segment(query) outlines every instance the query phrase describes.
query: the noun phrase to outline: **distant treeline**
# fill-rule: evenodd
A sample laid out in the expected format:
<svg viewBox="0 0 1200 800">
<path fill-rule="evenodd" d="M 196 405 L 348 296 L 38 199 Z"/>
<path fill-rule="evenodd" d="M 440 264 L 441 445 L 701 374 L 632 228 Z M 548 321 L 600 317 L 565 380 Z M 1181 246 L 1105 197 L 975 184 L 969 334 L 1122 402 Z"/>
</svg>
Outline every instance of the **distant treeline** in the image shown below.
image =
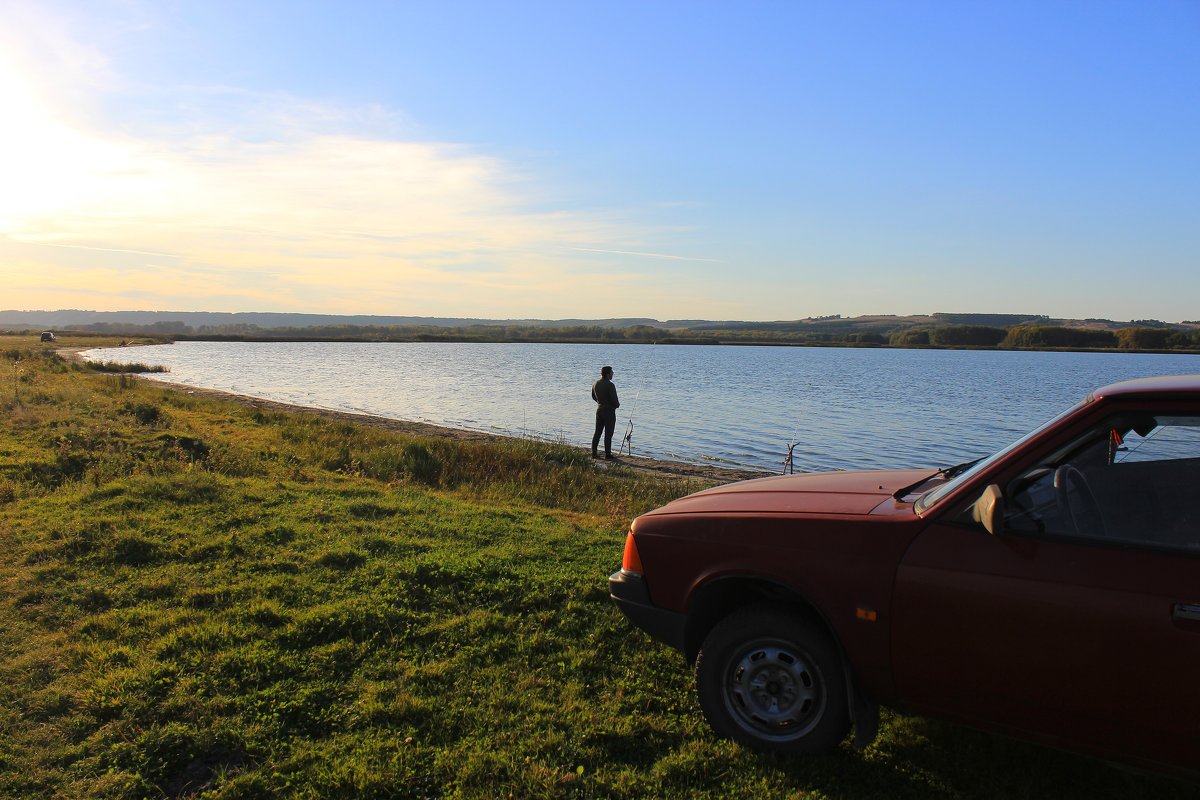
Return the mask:
<svg viewBox="0 0 1200 800">
<path fill-rule="evenodd" d="M 1061 329 L 1032 326 L 1028 329 L 1016 328 L 1011 330 L 1005 344 L 1015 347 L 1032 347 L 1111 348 L 1115 338 L 1115 348 L 1128 350 L 1200 349 L 1200 330 L 1179 330 L 1170 328 L 1133 326 L 1110 331 L 1067 328 Z"/>
<path fill-rule="evenodd" d="M 781 343 L 908 347 L 1024 349 L 1200 350 L 1200 330 L 1179 330 L 1170 328 L 1126 327 L 1115 330 L 1032 324 L 1023 324 L 1005 328 L 977 325 L 918 325 L 887 333 L 809 334 L 791 335 L 774 332 L 727 331 L 710 331 L 722 343 Z"/>
<path fill-rule="evenodd" d="M 1126 327 L 1114 330 L 1030 324 L 1021 324 L 1006 329 L 983 326 L 946 326 L 916 327 L 893 333 L 888 338 L 888 344 L 900 346 L 967 347 L 995 347 L 1003 349 L 1110 349 L 1134 350 L 1200 349 L 1200 330 L 1180 330 L 1158 327 Z"/>
<path fill-rule="evenodd" d="M 114 336 L 150 336 L 176 339 L 272 341 L 300 340 L 345 341 L 650 343 L 665 344 L 746 344 L 958 348 L 1140 350 L 1200 350 L 1200 327 L 1184 325 L 1169 326 L 1153 319 L 1115 328 L 1047 324 L 1035 317 L 1012 315 L 936 315 L 922 318 L 938 320 L 914 324 L 902 318 L 873 317 L 856 323 L 836 316 L 792 323 L 745 323 L 724 327 L 667 328 L 638 324 L 618 328 L 602 325 L 475 324 L 456 327 L 429 325 L 366 326 L 349 324 L 308 327 L 261 327 L 245 324 L 190 327 L 182 322 L 162 321 L 147 325 L 98 323 L 77 327 L 78 332 Z M 998 325 L 942 323 L 944 318 L 973 318 L 1022 319 L 1018 324 Z M 1114 324 L 1096 319 L 1093 325 Z"/>
</svg>

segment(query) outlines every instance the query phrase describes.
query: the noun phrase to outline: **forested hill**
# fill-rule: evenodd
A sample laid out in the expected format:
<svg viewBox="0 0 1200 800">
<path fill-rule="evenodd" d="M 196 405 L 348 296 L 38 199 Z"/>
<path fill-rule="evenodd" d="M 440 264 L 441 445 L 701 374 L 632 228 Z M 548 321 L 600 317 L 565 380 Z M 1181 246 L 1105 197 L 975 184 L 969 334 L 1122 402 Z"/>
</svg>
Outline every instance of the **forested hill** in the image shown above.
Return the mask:
<svg viewBox="0 0 1200 800">
<path fill-rule="evenodd" d="M 504 320 L 408 316 L 352 315 L 258 312 L 95 311 L 69 309 L 49 311 L 0 310 L 0 328 L 61 328 L 86 329 L 92 326 L 154 326 L 161 330 L 197 330 L 307 328 L 332 326 L 370 327 L 421 326 L 452 328 L 479 325 L 511 324 L 536 326 L 547 325 L 598 325 L 621 328 L 636 325 L 665 325 L 657 320 L 636 318 L 600 320 Z"/>
<path fill-rule="evenodd" d="M 660 320 L 647 318 L 520 320 L 394 316 L 142 311 L 113 312 L 61 310 L 53 311 L 0 311 L 0 331 L 52 330 L 127 336 L 156 336 L 174 338 L 287 340 L 294 339 L 377 341 L 484 341 L 645 342 L 691 344 L 782 344 L 1075 349 L 1200 350 L 1200 321 L 1165 322 L 1160 320 L 1056 319 L 1037 314 L 943 313 L 920 315 L 827 316 L 775 321 Z"/>
</svg>

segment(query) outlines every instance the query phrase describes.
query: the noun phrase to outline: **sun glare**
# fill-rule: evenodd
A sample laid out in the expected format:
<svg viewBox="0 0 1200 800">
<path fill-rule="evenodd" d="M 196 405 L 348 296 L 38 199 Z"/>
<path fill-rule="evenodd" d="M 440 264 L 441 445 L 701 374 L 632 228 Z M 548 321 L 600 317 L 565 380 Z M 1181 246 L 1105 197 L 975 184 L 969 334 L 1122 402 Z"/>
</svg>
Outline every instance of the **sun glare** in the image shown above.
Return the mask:
<svg viewBox="0 0 1200 800">
<path fill-rule="evenodd" d="M 38 91 L 22 70 L 7 62 L 0 62 L 0 113 L 5 121 L 0 127 L 0 175 L 4 176 L 0 188 L 0 231 L 10 234 L 21 234 L 29 223 L 73 206 L 98 190 L 97 173 L 113 169 L 123 159 L 119 148 L 73 128 Z"/>
</svg>

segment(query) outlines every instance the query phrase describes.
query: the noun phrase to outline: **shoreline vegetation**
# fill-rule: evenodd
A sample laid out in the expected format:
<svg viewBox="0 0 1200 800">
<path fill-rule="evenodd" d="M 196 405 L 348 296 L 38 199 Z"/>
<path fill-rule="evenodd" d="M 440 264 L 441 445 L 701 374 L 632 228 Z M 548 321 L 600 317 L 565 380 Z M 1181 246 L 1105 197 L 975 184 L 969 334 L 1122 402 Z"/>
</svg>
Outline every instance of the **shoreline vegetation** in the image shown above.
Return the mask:
<svg viewBox="0 0 1200 800">
<path fill-rule="evenodd" d="M 912 316 L 879 315 L 845 318 L 839 315 L 778 322 L 737 322 L 630 320 L 511 321 L 402 318 L 319 317 L 315 315 L 128 312 L 125 319 L 121 312 L 61 312 L 0 312 L 30 322 L 41 313 L 43 321 L 95 319 L 103 320 L 61 327 L 69 334 L 83 336 L 149 337 L 157 341 L 282 341 L 548 343 L 874 347 L 1117 352 L 1200 353 L 1200 319 L 1171 324 L 1160 320 L 1115 321 L 1104 319 L 1064 320 L 1037 315 L 940 313 Z M 17 329 L 10 326 L 12 335 L 35 333 L 35 328 Z M 418 321 L 384 324 L 394 319 Z M 294 324 L 307 319 L 320 321 L 309 324 Z"/>
<path fill-rule="evenodd" d="M 1174 800 L 1193 795 L 1195 786 L 917 717 L 884 711 L 880 738 L 862 753 L 845 744 L 829 757 L 803 759 L 761 756 L 715 737 L 703 721 L 677 654 L 629 626 L 608 600 L 605 577 L 617 567 L 631 517 L 711 482 L 692 477 L 662 477 L 621 465 L 599 469 L 584 451 L 551 443 L 430 436 L 374 423 L 190 391 L 120 372 L 101 371 L 58 355 L 56 349 L 115 345 L 119 341 L 71 338 L 40 345 L 35 337 L 0 337 L 0 618 L 0 796 L 119 798 L 363 797 L 494 798 L 807 796 L 831 798 L 979 798 L 1040 797 Z"/>
<path fill-rule="evenodd" d="M 223 399 L 259 410 L 309 414 L 323 418 L 429 438 L 465 441 L 500 443 L 515 441 L 531 441 L 575 450 L 579 449 L 564 443 L 499 434 L 368 414 L 302 406 L 240 394 L 157 379 L 155 384 L 176 389 L 190 395 Z M 618 466 L 643 474 L 676 479 L 692 479 L 713 484 L 770 476 L 779 473 L 743 468 L 657 459 L 635 455 L 620 455 L 617 466 L 597 461 L 594 465 L 598 470 Z M 93 346 L 55 346 L 54 352 L 70 361 L 93 371 L 135 375 L 144 373 L 157 374 L 169 373 L 168 369 L 136 362 L 86 361 L 78 355 Z M 157 343 L 152 341 L 127 341 L 126 346 Z"/>
</svg>

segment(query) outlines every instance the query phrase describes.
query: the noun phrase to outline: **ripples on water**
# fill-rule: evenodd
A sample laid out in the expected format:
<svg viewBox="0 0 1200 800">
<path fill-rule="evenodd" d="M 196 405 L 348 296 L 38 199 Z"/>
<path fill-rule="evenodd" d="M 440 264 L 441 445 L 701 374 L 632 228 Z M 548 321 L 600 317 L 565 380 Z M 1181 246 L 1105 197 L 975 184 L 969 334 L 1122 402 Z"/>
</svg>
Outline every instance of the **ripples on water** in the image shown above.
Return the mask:
<svg viewBox="0 0 1200 800">
<path fill-rule="evenodd" d="M 944 466 L 991 453 L 1083 398 L 1092 388 L 1119 380 L 1152 375 L 1200 373 L 1200 355 L 1065 353 L 831 348 L 628 345 L 409 343 L 182 343 L 92 352 L 95 359 L 162 364 L 172 370 L 160 379 L 296 404 L 513 435 L 525 435 L 588 446 L 595 417 L 589 389 L 602 364 L 613 364 L 621 401 L 614 450 L 633 416 L 635 454 L 693 462 L 709 462 L 778 471 L 791 441 L 798 470 Z"/>
</svg>

